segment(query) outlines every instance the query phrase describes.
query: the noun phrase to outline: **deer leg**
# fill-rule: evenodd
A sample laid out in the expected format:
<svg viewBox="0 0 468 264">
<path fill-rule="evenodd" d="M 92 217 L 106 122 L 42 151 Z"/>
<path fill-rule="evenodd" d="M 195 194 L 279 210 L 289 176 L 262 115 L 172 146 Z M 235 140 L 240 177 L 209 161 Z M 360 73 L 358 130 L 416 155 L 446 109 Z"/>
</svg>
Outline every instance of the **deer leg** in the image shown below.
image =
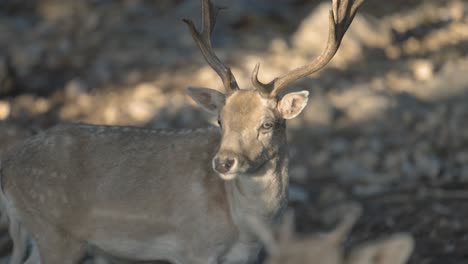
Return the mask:
<svg viewBox="0 0 468 264">
<path fill-rule="evenodd" d="M 9 220 L 7 215 L 6 214 L 5 210 L 1 210 L 0 223 L 0 233 L 7 232 L 8 232 L 9 226 Z"/>
<path fill-rule="evenodd" d="M 85 245 L 71 237 L 65 235 L 58 232 L 54 230 L 49 229 L 47 230 L 43 230 L 44 232 L 38 236 L 37 243 L 39 250 L 40 259 L 42 264 L 76 264 L 85 256 L 86 250 Z"/>
<path fill-rule="evenodd" d="M 28 257 L 24 263 L 25 264 L 39 264 L 40 262 L 39 250 L 37 246 L 35 245 L 33 246 L 32 247 L 30 253 Z"/>
<path fill-rule="evenodd" d="M 16 219 L 12 218 L 10 220 L 9 230 L 13 243 L 13 252 L 10 261 L 11 264 L 22 264 L 26 256 L 27 250 L 27 240 L 28 238 L 27 233 L 21 225 Z"/>
<path fill-rule="evenodd" d="M 95 256 L 94 261 L 95 264 L 113 264 L 111 263 L 117 264 L 113 262 L 102 256 Z"/>
<path fill-rule="evenodd" d="M 238 242 L 220 262 L 220 264 L 249 264 L 256 263 L 261 247 L 256 243 L 248 243 Z"/>
</svg>

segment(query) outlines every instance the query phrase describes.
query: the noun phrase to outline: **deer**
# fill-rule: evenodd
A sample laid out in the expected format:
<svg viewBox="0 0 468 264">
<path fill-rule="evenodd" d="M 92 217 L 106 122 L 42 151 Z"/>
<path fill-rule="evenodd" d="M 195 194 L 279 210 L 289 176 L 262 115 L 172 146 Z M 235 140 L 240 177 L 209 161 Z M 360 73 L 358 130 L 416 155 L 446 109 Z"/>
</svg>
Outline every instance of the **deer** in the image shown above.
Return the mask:
<svg viewBox="0 0 468 264">
<path fill-rule="evenodd" d="M 327 264 L 406 264 L 414 249 L 414 239 L 409 233 L 397 233 L 378 240 L 366 242 L 352 248 L 349 253 L 344 254 L 342 246 L 362 212 L 362 207 L 356 204 L 349 204 L 336 210 L 346 211 L 340 222 L 331 232 L 325 233 L 299 236 L 295 233 L 294 222 L 294 214 L 290 211 L 286 213 L 283 223 L 279 226 L 278 239 L 268 224 L 252 215 L 247 218 L 252 230 L 265 246 L 269 256 L 265 263 L 268 264 L 282 264 L 286 263 L 291 264 L 316 263 Z"/>
<path fill-rule="evenodd" d="M 211 37 L 219 9 L 209 0 L 201 0 L 202 18 L 202 30 L 198 30 L 192 20 L 183 19 L 206 61 L 219 76 L 225 89 L 224 93 L 204 87 L 188 87 L 187 92 L 202 108 L 219 117 L 219 126 L 192 130 L 157 130 L 133 127 L 80 124 L 62 124 L 33 136 L 16 147 L 3 158 L 0 168 L 1 182 L 0 203 L 8 216 L 14 247 L 11 263 L 73 264 L 95 249 L 117 258 L 132 261 L 146 261 L 163 260 L 176 264 L 253 263 L 262 245 L 251 231 L 245 219 L 251 214 L 269 223 L 279 217 L 287 202 L 288 172 L 288 153 L 286 133 L 286 121 L 299 115 L 308 102 L 308 91 L 290 92 L 280 96 L 280 92 L 290 84 L 323 68 L 335 55 L 347 30 L 363 0 L 333 0 L 329 16 L 329 36 L 325 50 L 308 64 L 292 70 L 268 83 L 263 83 L 258 79 L 259 63 L 252 72 L 252 87 L 241 90 L 229 67 L 219 59 L 212 48 Z M 28 247 L 32 248 L 33 256 L 27 256 Z"/>
</svg>

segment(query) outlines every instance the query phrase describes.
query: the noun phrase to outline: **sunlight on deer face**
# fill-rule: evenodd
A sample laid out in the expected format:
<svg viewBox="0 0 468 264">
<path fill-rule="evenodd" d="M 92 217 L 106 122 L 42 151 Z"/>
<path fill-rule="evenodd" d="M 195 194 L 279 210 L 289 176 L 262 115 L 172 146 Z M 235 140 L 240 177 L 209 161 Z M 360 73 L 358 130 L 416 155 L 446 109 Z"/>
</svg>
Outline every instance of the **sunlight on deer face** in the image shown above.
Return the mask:
<svg viewBox="0 0 468 264">
<path fill-rule="evenodd" d="M 258 170 L 269 160 L 274 158 L 277 154 L 283 140 L 285 129 L 284 121 L 279 117 L 275 108 L 277 104 L 273 99 L 262 98 L 258 92 L 252 91 L 240 91 L 235 93 L 227 99 L 226 104 L 222 110 L 219 119 L 223 133 L 221 144 L 218 152 L 213 161 L 213 168 L 217 172 L 225 179 L 230 179 L 239 174 L 251 174 Z"/>
<path fill-rule="evenodd" d="M 280 100 L 262 95 L 258 90 L 238 90 L 227 97 L 221 93 L 207 88 L 189 88 L 188 93 L 201 105 L 207 110 L 218 116 L 220 126 L 222 130 L 222 138 L 218 152 L 213 159 L 213 169 L 225 180 L 233 179 L 238 175 L 255 175 L 259 170 L 268 169 L 268 161 L 274 159 L 281 153 L 285 153 L 286 141 L 285 120 L 296 117 L 303 109 L 307 103 L 308 91 L 287 94 Z"/>
</svg>

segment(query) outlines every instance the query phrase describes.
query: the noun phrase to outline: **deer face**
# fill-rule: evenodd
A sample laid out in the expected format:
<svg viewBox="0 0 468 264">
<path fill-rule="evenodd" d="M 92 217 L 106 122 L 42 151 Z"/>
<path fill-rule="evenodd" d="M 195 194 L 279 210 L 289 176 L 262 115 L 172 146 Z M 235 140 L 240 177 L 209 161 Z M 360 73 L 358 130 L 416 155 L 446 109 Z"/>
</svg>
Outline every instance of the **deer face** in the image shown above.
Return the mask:
<svg viewBox="0 0 468 264">
<path fill-rule="evenodd" d="M 308 91 L 287 94 L 280 100 L 262 95 L 258 90 L 238 90 L 227 97 L 223 94 L 214 90 L 203 88 L 189 88 L 188 92 L 192 97 L 196 101 L 207 110 L 214 114 L 218 115 L 218 122 L 222 130 L 222 138 L 218 152 L 212 160 L 213 168 L 223 179 L 230 180 L 239 175 L 253 175 L 271 160 L 275 158 L 285 147 L 286 141 L 285 120 L 293 118 L 299 114 L 306 105 L 308 97 Z"/>
</svg>

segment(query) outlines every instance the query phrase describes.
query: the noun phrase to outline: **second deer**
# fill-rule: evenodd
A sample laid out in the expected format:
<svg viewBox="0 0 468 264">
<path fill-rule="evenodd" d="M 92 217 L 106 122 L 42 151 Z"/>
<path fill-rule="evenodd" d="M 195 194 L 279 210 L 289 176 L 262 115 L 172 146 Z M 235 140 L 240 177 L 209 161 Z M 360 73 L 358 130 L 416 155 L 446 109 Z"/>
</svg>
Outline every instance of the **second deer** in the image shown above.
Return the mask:
<svg viewBox="0 0 468 264">
<path fill-rule="evenodd" d="M 340 223 L 332 232 L 318 235 L 311 235 L 299 237 L 294 231 L 294 220 L 292 214 L 287 214 L 284 222 L 280 227 L 279 237 L 276 239 L 268 224 L 263 222 L 257 218 L 251 218 L 248 220 L 254 232 L 266 246 L 266 248 L 270 255 L 265 264 L 304 264 L 309 263 L 332 264 L 406 264 L 413 250 L 414 242 L 411 235 L 404 233 L 395 234 L 380 240 L 367 242 L 352 249 L 348 254 L 344 254 L 343 244 L 361 213 L 361 208 L 353 204 L 352 206 L 342 207 L 341 211 L 346 211 Z"/>
<path fill-rule="evenodd" d="M 252 73 L 252 88 L 240 89 L 231 71 L 215 54 L 211 45 L 211 37 L 218 9 L 208 0 L 202 0 L 202 32 L 197 31 L 192 21 L 185 20 L 205 59 L 221 78 L 225 88 L 225 94 L 206 88 L 189 88 L 188 93 L 203 107 L 219 117 L 220 127 L 190 131 L 163 131 L 126 127 L 71 124 L 59 126 L 31 138 L 9 153 L 1 164 L 1 199 L 7 213 L 14 242 L 14 252 L 11 263 L 22 263 L 25 259 L 27 241 L 32 241 L 35 249 L 28 263 L 34 263 L 34 258 L 40 258 L 42 264 L 73 264 L 94 248 L 116 257 L 136 261 L 167 260 L 176 264 L 253 263 L 261 246 L 244 220 L 246 216 L 252 215 L 269 222 L 279 214 L 287 201 L 288 171 L 288 156 L 286 136 L 286 120 L 296 117 L 305 108 L 308 98 L 308 91 L 287 93 L 279 98 L 279 92 L 292 83 L 324 67 L 333 57 L 362 0 L 334 0 L 329 16 L 330 30 L 327 47 L 321 55 L 309 64 L 294 70 L 265 85 L 258 80 L 258 65 Z"/>
</svg>

